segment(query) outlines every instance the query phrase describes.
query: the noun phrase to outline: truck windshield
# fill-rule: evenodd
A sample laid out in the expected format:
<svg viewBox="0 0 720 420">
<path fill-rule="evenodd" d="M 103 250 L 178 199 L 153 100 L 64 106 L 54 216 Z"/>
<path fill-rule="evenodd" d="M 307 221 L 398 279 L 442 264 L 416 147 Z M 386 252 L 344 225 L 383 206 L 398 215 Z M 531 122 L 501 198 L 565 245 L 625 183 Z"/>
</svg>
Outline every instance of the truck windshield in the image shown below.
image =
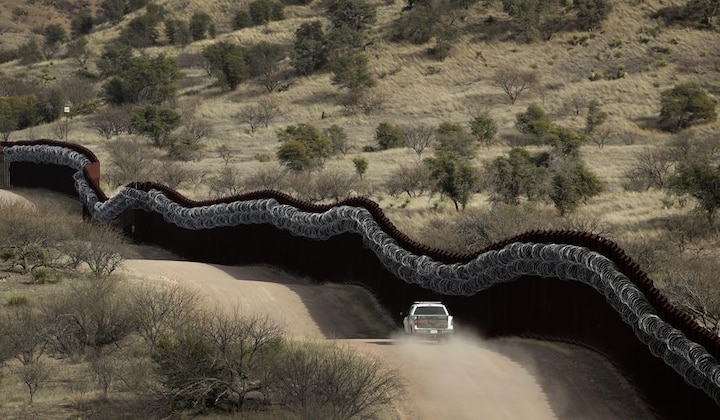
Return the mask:
<svg viewBox="0 0 720 420">
<path fill-rule="evenodd" d="M 414 315 L 447 315 L 444 307 L 440 306 L 420 306 L 415 309 Z"/>
</svg>

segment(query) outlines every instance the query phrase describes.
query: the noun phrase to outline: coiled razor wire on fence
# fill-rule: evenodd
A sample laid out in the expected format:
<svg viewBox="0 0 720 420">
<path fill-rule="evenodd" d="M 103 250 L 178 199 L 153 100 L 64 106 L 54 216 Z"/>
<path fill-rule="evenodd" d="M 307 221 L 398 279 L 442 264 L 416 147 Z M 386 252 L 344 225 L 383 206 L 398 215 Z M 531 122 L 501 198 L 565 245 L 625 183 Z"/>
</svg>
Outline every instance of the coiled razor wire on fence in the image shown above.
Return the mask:
<svg viewBox="0 0 720 420">
<path fill-rule="evenodd" d="M 322 213 L 305 212 L 289 205 L 280 204 L 274 199 L 247 200 L 188 208 L 173 201 L 159 190 L 146 191 L 125 187 L 102 203 L 85 178 L 82 168 L 91 162 L 80 153 L 57 146 L 35 145 L 31 146 L 10 146 L 3 149 L 7 162 L 25 161 L 69 166 L 77 170 L 73 178 L 79 197 L 97 221 L 107 223 L 115 219 L 126 209 L 140 209 L 161 214 L 166 221 L 185 229 L 195 230 L 254 224 L 269 224 L 295 235 L 315 240 L 324 240 L 345 233 L 358 234 L 389 271 L 402 280 L 445 295 L 471 296 L 496 284 L 515 280 L 525 275 L 578 281 L 589 285 L 602 294 L 652 353 L 666 362 L 690 384 L 702 390 L 720 405 L 720 365 L 702 346 L 686 338 L 683 333 L 661 319 L 640 290 L 607 257 L 586 248 L 572 245 L 531 243 L 512 243 L 499 250 L 485 252 L 468 263 L 445 264 L 424 255 L 417 255 L 404 249 L 380 227 L 368 210 L 362 207 L 336 206 Z"/>
</svg>

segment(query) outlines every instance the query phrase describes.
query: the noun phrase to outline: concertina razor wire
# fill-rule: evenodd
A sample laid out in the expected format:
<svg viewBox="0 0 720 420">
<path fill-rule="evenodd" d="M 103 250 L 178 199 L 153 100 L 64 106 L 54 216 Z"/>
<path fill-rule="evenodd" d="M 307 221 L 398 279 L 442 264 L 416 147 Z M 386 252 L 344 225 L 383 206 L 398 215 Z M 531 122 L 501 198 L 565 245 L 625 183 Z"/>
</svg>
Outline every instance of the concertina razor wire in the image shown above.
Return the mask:
<svg viewBox="0 0 720 420">
<path fill-rule="evenodd" d="M 187 208 L 173 201 L 162 192 L 154 189 L 146 191 L 124 186 L 102 203 L 85 178 L 83 168 L 91 162 L 80 153 L 64 147 L 49 145 L 4 146 L 3 151 L 6 163 L 21 162 L 45 163 L 68 166 L 78 171 L 74 174 L 75 187 L 80 200 L 89 210 L 95 220 L 104 223 L 111 222 L 128 209 L 139 209 L 160 214 L 166 221 L 184 229 L 195 230 L 256 224 L 268 224 L 305 238 L 323 240 L 345 233 L 359 234 L 368 248 L 372 250 L 387 270 L 402 280 L 444 295 L 471 296 L 496 284 L 512 281 L 524 276 L 533 276 L 585 283 L 601 293 L 653 354 L 666 362 L 690 384 L 702 390 L 720 405 L 720 365 L 704 348 L 660 318 L 643 293 L 607 257 L 583 247 L 563 244 L 511 243 L 498 250 L 486 251 L 467 263 L 445 264 L 424 255 L 417 255 L 400 247 L 394 239 L 380 227 L 368 210 L 361 207 L 337 206 L 320 213 L 306 212 L 289 205 L 280 204 L 274 199 L 245 200 Z"/>
</svg>

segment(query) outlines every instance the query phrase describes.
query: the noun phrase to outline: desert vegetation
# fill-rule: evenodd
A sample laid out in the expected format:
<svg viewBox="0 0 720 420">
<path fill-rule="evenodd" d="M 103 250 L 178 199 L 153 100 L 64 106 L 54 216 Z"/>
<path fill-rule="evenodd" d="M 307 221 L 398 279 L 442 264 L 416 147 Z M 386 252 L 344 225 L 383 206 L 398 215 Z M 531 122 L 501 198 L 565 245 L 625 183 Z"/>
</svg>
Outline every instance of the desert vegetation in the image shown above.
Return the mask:
<svg viewBox="0 0 720 420">
<path fill-rule="evenodd" d="M 572 228 L 592 231 L 618 241 L 677 303 L 686 304 L 691 296 L 704 297 L 703 312 L 717 311 L 718 292 L 706 275 L 717 254 L 717 138 L 718 59 L 717 2 L 693 0 L 647 1 L 576 0 L 572 1 L 348 1 L 344 0 L 216 2 L 190 0 L 180 7 L 172 0 L 97 0 L 82 9 L 72 1 L 45 8 L 33 3 L 1 3 L 8 11 L 0 21 L 5 35 L 0 54 L 0 131 L 5 139 L 66 138 L 93 148 L 104 162 L 103 183 L 108 192 L 132 180 L 158 180 L 195 199 L 235 194 L 257 188 L 274 188 L 307 200 L 331 202 L 355 195 L 370 195 L 402 230 L 423 243 L 456 251 L 473 251 L 491 242 L 530 229 Z M 72 106 L 69 115 L 61 113 L 64 103 Z M 693 315 L 711 329 L 712 321 Z"/>
<path fill-rule="evenodd" d="M 172 415 L 235 413 L 281 418 L 307 418 L 321 412 L 325 418 L 342 419 L 366 417 L 384 409 L 403 390 L 397 373 L 389 370 L 380 362 L 332 341 L 299 341 L 288 336 L 277 322 L 264 315 L 247 315 L 239 308 L 229 312 L 209 305 L 197 290 L 172 282 L 147 282 L 116 270 L 128 252 L 120 234 L 111 226 L 85 223 L 61 208 L 30 207 L 26 204 L 3 203 L 0 239 L 2 285 L 0 289 L 0 374 L 3 392 L 1 411 L 5 417 L 42 416 L 56 417 L 124 414 L 129 417 L 160 418 Z M 12 230 L 6 228 L 23 220 L 22 229 Z M 58 396 L 69 402 L 57 407 Z"/>
</svg>

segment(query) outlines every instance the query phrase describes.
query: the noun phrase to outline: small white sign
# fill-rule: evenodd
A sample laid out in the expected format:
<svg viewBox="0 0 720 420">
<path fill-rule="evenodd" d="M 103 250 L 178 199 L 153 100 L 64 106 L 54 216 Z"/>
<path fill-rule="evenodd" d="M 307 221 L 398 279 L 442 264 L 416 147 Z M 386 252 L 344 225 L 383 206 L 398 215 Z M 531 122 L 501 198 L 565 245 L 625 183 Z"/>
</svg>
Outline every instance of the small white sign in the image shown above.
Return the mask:
<svg viewBox="0 0 720 420">
<path fill-rule="evenodd" d="M 64 113 L 70 113 L 70 106 L 64 106 Z"/>
</svg>

